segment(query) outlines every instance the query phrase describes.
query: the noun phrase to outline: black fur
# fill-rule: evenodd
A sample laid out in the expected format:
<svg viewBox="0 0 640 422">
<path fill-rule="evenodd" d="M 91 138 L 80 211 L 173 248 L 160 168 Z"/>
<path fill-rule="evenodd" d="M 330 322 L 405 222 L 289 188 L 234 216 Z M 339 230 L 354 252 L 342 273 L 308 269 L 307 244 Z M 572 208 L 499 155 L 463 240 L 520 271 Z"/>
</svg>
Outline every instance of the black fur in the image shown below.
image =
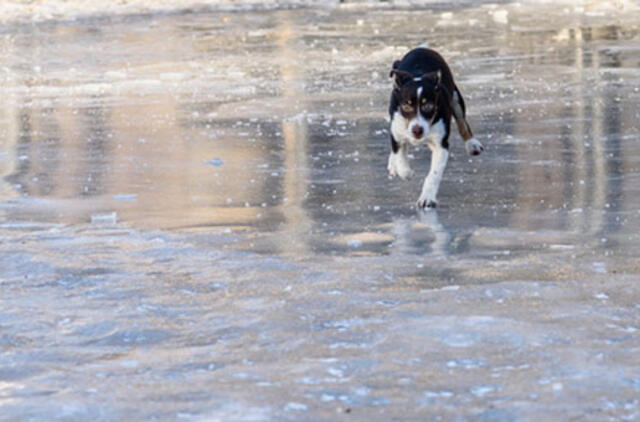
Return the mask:
<svg viewBox="0 0 640 422">
<path fill-rule="evenodd" d="M 435 105 L 433 113 L 425 112 L 421 107 L 413 112 L 421 113 L 426 120 L 433 121 L 443 120 L 446 130 L 446 134 L 442 141 L 442 147 L 449 148 L 448 139 L 450 132 L 450 122 L 453 114 L 452 97 L 453 93 L 457 91 L 452 74 L 445 60 L 435 51 L 425 48 L 416 48 L 408 53 L 400 60 L 394 62 L 390 74 L 395 80 L 394 88 L 391 95 L 389 111 L 391 117 L 398 111 L 400 104 L 411 100 L 415 101 L 417 91 L 419 87 L 423 87 L 423 96 Z M 391 145 L 394 152 L 400 147 L 391 134 Z M 400 110 L 405 117 L 411 117 L 409 113 Z M 417 82 L 415 78 L 421 78 Z"/>
<path fill-rule="evenodd" d="M 430 208 L 436 205 L 435 201 L 444 169 L 448 158 L 448 153 L 441 150 L 448 150 L 451 122 L 451 118 L 454 117 L 468 153 L 472 155 L 479 155 L 484 149 L 481 143 L 475 139 L 466 120 L 464 100 L 455 84 L 451 71 L 443 58 L 436 52 L 427 48 L 419 47 L 409 52 L 400 60 L 394 62 L 389 75 L 394 78 L 394 87 L 391 94 L 389 109 L 391 121 L 390 135 L 392 152 L 389 157 L 388 169 L 391 176 L 398 176 L 403 179 L 409 178 L 413 173 L 407 159 L 407 146 L 426 143 L 433 152 L 431 166 L 418 201 L 418 206 Z"/>
</svg>

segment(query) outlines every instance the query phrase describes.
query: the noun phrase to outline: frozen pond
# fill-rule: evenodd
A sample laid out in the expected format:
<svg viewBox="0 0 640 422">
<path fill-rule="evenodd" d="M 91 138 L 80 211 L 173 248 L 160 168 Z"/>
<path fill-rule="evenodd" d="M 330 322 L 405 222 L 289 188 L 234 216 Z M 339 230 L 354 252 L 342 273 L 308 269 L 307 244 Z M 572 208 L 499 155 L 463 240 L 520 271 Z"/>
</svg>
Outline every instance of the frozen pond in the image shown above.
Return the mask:
<svg viewBox="0 0 640 422">
<path fill-rule="evenodd" d="M 343 7 L 102 17 L 71 22 L 3 26 L 0 37 L 0 420 L 369 420 L 636 420 L 640 411 L 640 14 L 594 2 L 587 8 L 510 4 L 478 7 L 466 1 L 453 10 L 440 3 L 420 11 L 349 3 Z M 452 153 L 440 191 L 438 211 L 419 212 L 413 207 L 428 167 L 428 150 L 413 150 L 414 179 L 406 183 L 386 177 L 389 144 L 386 117 L 391 62 L 425 40 L 447 58 L 467 103 L 469 122 L 487 150 L 479 157 L 469 158 L 457 133 L 451 134 Z"/>
</svg>

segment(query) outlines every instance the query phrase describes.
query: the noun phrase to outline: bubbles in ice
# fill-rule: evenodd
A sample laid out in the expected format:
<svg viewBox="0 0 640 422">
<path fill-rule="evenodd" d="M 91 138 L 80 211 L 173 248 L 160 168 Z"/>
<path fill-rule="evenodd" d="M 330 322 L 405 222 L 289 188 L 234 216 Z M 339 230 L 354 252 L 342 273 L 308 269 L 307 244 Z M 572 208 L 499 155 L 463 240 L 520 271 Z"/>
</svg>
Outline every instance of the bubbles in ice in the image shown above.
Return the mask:
<svg viewBox="0 0 640 422">
<path fill-rule="evenodd" d="M 115 225 L 117 222 L 117 212 L 111 212 L 107 213 L 96 213 L 91 215 L 91 224 L 100 225 Z"/>
<path fill-rule="evenodd" d="M 500 387 L 492 385 L 479 385 L 481 386 L 472 387 L 470 391 L 474 396 L 478 397 L 482 397 L 486 396 L 486 395 L 500 390 Z"/>
<path fill-rule="evenodd" d="M 308 406 L 304 404 L 295 402 L 290 402 L 285 405 L 284 410 L 287 411 L 306 411 L 308 408 Z"/>
<path fill-rule="evenodd" d="M 214 158 L 205 162 L 206 165 L 209 165 L 215 167 L 219 167 L 223 165 L 224 164 L 222 160 L 221 159 L 216 157 L 217 158 Z"/>
<path fill-rule="evenodd" d="M 508 11 L 504 9 L 498 9 L 500 10 L 493 11 L 491 14 L 494 21 L 495 22 L 501 24 L 507 24 L 508 22 Z"/>
<path fill-rule="evenodd" d="M 119 201 L 134 201 L 136 200 L 138 195 L 136 194 L 120 194 L 116 195 L 113 195 L 112 198 Z"/>
<path fill-rule="evenodd" d="M 349 247 L 356 248 L 362 247 L 363 243 L 361 240 L 355 239 L 351 239 L 353 240 L 349 240 L 347 244 L 348 244 Z"/>
</svg>

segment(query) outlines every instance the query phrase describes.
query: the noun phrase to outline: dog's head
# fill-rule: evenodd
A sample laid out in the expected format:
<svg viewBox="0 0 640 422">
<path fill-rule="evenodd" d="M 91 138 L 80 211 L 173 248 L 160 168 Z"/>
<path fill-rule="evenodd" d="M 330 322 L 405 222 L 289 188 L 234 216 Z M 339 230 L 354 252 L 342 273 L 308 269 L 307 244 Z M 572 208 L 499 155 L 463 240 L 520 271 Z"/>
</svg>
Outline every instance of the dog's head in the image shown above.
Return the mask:
<svg viewBox="0 0 640 422">
<path fill-rule="evenodd" d="M 394 78 L 394 92 L 398 105 L 398 112 L 402 115 L 407 130 L 416 140 L 420 140 L 428 135 L 437 112 L 438 104 L 438 100 L 442 90 L 441 79 L 441 72 L 439 71 L 424 74 L 421 76 L 416 76 L 402 70 L 392 69 L 389 77 Z"/>
</svg>

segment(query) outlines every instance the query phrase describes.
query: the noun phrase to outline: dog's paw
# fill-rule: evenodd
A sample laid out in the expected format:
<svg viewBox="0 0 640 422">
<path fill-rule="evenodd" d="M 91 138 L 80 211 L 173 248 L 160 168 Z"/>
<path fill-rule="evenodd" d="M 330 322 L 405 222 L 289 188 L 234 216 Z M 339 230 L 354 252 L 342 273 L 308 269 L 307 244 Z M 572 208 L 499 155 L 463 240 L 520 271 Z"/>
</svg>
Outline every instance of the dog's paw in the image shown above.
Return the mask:
<svg viewBox="0 0 640 422">
<path fill-rule="evenodd" d="M 407 166 L 403 167 L 398 168 L 397 176 L 401 178 L 403 180 L 407 180 L 411 179 L 414 175 L 414 171 L 410 168 Z"/>
<path fill-rule="evenodd" d="M 395 177 L 398 175 L 397 172 L 396 168 L 393 161 L 393 157 L 391 155 L 389 158 L 387 169 L 389 173 L 390 177 Z"/>
<path fill-rule="evenodd" d="M 391 154 L 389 158 L 388 166 L 387 168 L 391 177 L 397 176 L 403 180 L 407 180 L 414 176 L 414 172 L 409 166 L 405 159 L 404 159 L 398 155 Z"/>
<path fill-rule="evenodd" d="M 437 203 L 435 199 L 424 198 L 421 196 L 418 200 L 416 204 L 416 206 L 420 209 L 433 209 L 437 207 Z"/>
<path fill-rule="evenodd" d="M 482 144 L 475 138 L 472 138 L 466 142 L 465 145 L 467 151 L 469 155 L 474 156 L 480 155 L 484 150 L 484 148 Z"/>
</svg>

